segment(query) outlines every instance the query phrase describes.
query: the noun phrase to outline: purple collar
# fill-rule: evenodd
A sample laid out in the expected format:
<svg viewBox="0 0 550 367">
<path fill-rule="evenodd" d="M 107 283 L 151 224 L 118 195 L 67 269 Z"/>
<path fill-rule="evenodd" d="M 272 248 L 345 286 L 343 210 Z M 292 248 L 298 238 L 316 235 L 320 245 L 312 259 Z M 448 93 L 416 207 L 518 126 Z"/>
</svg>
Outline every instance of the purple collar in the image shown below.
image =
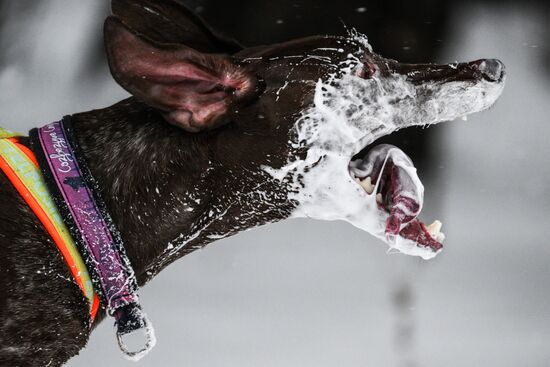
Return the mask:
<svg viewBox="0 0 550 367">
<path fill-rule="evenodd" d="M 94 286 L 109 314 L 116 319 L 117 337 L 121 349 L 128 358 L 138 360 L 154 347 L 155 339 L 153 328 L 145 313 L 142 311 L 137 293 L 138 286 L 134 272 L 125 251 L 121 237 L 108 212 L 99 194 L 98 186 L 90 172 L 82 156 L 74 153 L 78 150 L 78 145 L 73 135 L 72 123 L 68 117 L 62 121 L 52 123 L 40 128 L 30 131 L 31 142 L 47 184 L 61 213 L 65 220 L 90 272 Z M 146 336 L 145 346 L 142 350 L 135 352 L 129 351 L 122 339 L 122 336 L 140 330 L 144 331 Z"/>
</svg>

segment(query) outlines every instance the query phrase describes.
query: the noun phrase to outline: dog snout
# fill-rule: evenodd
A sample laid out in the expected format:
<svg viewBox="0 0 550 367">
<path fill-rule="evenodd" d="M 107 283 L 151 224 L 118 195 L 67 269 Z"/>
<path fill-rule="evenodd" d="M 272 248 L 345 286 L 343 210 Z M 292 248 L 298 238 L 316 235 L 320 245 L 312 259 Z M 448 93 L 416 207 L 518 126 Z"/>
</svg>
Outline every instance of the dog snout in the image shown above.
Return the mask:
<svg viewBox="0 0 550 367">
<path fill-rule="evenodd" d="M 473 63 L 473 65 L 483 76 L 483 77 L 489 81 L 494 81 L 492 82 L 500 81 L 504 77 L 505 73 L 505 66 L 500 60 L 496 59 L 485 59 L 483 60 L 479 60 Z"/>
</svg>

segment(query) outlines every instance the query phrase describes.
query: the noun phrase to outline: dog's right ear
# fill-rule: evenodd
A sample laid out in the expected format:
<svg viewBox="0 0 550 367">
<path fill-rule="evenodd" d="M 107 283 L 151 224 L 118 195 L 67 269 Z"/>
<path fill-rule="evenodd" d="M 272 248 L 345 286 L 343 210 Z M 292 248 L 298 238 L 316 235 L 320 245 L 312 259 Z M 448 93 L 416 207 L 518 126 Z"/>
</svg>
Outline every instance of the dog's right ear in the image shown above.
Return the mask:
<svg viewBox="0 0 550 367">
<path fill-rule="evenodd" d="M 215 32 L 191 11 L 176 0 L 112 0 L 112 8 L 113 14 L 132 30 L 158 43 L 167 44 L 182 44 L 201 52 L 212 53 L 234 54 L 241 50 L 242 46 L 234 40 L 228 39 Z"/>
</svg>

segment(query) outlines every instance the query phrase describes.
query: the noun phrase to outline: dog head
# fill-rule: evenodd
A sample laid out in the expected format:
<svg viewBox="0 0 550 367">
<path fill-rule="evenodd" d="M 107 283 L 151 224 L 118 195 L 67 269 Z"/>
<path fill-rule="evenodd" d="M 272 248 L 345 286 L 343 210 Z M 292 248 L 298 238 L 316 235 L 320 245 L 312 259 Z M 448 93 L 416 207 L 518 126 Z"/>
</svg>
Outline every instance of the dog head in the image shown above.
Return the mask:
<svg viewBox="0 0 550 367">
<path fill-rule="evenodd" d="M 237 178 L 239 184 L 248 180 L 271 182 L 270 191 L 282 191 L 286 203 L 292 203 L 292 215 L 328 220 L 344 220 L 382 239 L 401 251 L 428 258 L 440 251 L 443 238 L 439 222 L 427 227 L 417 219 L 423 200 L 423 187 L 409 158 L 397 148 L 388 145 L 367 150 L 376 139 L 406 127 L 427 125 L 449 120 L 486 109 L 494 103 L 502 91 L 505 77 L 504 66 L 500 61 L 491 59 L 444 65 L 400 63 L 375 54 L 364 36 L 353 32 L 344 37 L 318 36 L 267 46 L 244 48 L 236 42 L 219 36 L 177 1 L 131 0 L 113 0 L 113 17 L 107 19 L 105 29 L 107 51 L 112 74 L 123 87 L 141 101 L 159 110 L 168 122 L 194 133 L 219 131 L 215 151 L 222 167 L 239 167 L 245 177 Z M 281 195 L 276 195 L 274 201 L 281 201 Z"/>
</svg>

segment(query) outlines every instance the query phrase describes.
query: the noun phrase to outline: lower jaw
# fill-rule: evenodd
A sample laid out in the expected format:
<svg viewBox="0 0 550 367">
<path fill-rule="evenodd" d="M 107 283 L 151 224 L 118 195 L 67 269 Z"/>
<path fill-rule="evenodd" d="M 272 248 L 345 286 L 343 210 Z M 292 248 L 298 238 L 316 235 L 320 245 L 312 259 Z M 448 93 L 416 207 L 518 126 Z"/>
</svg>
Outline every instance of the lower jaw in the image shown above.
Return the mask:
<svg viewBox="0 0 550 367">
<path fill-rule="evenodd" d="M 441 230 L 442 223 L 437 220 L 427 226 L 418 219 L 417 215 L 420 213 L 423 199 L 423 187 L 417 175 L 411 160 L 398 148 L 388 145 L 379 145 L 373 149 L 370 156 L 364 155 L 365 162 L 360 159 L 350 162 L 349 173 L 357 185 L 363 189 L 371 206 L 373 201 L 378 213 L 380 224 L 374 234 L 389 244 L 392 248 L 411 255 L 420 256 L 425 259 L 434 257 L 443 247 L 442 243 L 445 237 Z M 407 211 L 407 205 L 413 205 L 408 207 L 408 217 L 402 209 Z M 369 172 L 378 176 L 368 177 Z M 410 185 L 402 186 L 404 182 Z M 396 176 L 396 169 L 400 173 Z M 408 186 L 413 191 L 407 190 Z M 379 169 L 373 169 L 376 165 Z M 381 170 L 377 174 L 376 170 Z M 401 196 L 402 192 L 406 196 Z"/>
</svg>

